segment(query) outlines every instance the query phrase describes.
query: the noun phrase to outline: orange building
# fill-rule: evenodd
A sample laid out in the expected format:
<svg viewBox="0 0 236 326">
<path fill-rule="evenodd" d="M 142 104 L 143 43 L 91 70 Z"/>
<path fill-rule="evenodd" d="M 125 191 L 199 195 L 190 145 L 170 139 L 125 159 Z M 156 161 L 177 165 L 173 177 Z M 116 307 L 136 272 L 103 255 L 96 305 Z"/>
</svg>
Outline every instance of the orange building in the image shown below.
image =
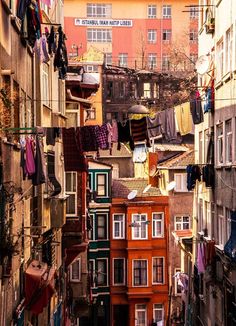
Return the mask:
<svg viewBox="0 0 236 326">
<path fill-rule="evenodd" d="M 150 326 L 154 322 L 161 322 L 157 325 L 166 325 L 168 318 L 168 232 L 169 218 L 168 197 L 161 195 L 159 189 L 152 187 L 147 189 L 147 179 L 139 179 L 127 178 L 121 179 L 113 180 L 112 193 L 112 199 L 110 231 L 110 286 L 111 318 L 113 326 L 121 325 L 124 326 Z M 126 199 L 131 197 L 136 196 L 132 199 Z"/>
<path fill-rule="evenodd" d="M 140 0 L 114 0 L 106 2 L 79 0 L 81 1 L 65 0 L 65 29 L 67 37 L 67 45 L 69 57 L 81 56 L 84 53 L 92 46 L 104 53 L 106 64 L 110 64 L 139 69 L 168 70 L 175 70 L 186 69 L 191 61 L 187 57 L 194 61 L 196 59 L 198 48 L 198 8 L 193 6 L 199 2 L 195 0 L 158 0 L 154 1 Z"/>
</svg>

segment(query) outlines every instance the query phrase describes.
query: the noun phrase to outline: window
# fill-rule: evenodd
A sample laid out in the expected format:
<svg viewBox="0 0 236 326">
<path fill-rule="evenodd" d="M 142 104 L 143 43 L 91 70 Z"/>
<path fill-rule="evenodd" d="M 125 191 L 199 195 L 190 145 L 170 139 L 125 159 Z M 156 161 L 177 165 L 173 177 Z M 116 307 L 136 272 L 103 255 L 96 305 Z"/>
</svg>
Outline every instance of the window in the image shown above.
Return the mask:
<svg viewBox="0 0 236 326">
<path fill-rule="evenodd" d="M 133 260 L 133 285 L 136 286 L 147 286 L 147 260 Z"/>
<path fill-rule="evenodd" d="M 162 10 L 162 15 L 164 19 L 168 19 L 171 18 L 171 6 L 169 5 L 163 5 Z"/>
<path fill-rule="evenodd" d="M 223 212 L 223 207 L 219 206 L 217 206 L 218 225 L 218 244 L 224 246 L 226 242 L 226 219 Z"/>
<path fill-rule="evenodd" d="M 97 238 L 100 239 L 107 239 L 107 215 L 105 214 L 97 214 L 97 233 L 98 231 Z"/>
<path fill-rule="evenodd" d="M 128 54 L 126 53 L 120 53 L 119 56 L 119 66 L 123 67 L 127 67 L 128 61 Z"/>
<path fill-rule="evenodd" d="M 169 55 L 163 55 L 162 58 L 162 70 L 165 71 L 170 70 L 170 59 Z"/>
<path fill-rule="evenodd" d="M 145 214 L 132 214 L 132 239 L 147 239 L 147 215 Z"/>
<path fill-rule="evenodd" d="M 198 232 L 203 230 L 204 226 L 203 221 L 203 200 L 201 199 L 199 199 L 198 208 Z"/>
<path fill-rule="evenodd" d="M 136 325 L 139 326 L 146 326 L 147 324 L 147 308 L 145 304 L 136 304 L 135 307 L 135 313 Z"/>
<path fill-rule="evenodd" d="M 67 118 L 66 123 L 66 127 L 68 128 L 72 127 L 76 127 L 80 125 L 80 114 L 79 116 L 80 108 L 80 104 L 78 103 L 73 103 L 67 102 L 66 105 L 66 116 Z"/>
<path fill-rule="evenodd" d="M 190 30 L 189 38 L 190 42 L 194 43 L 198 41 L 198 32 L 195 30 Z"/>
<path fill-rule="evenodd" d="M 49 90 L 50 89 L 49 84 L 49 68 L 48 64 L 44 63 L 42 63 L 42 93 L 43 103 L 44 105 L 49 106 L 49 101 L 50 97 Z"/>
<path fill-rule="evenodd" d="M 164 325 L 164 309 L 163 304 L 154 304 L 153 307 L 153 318 L 154 322 L 159 323 L 157 322 L 162 322 L 162 325 Z"/>
<path fill-rule="evenodd" d="M 157 14 L 157 10 L 156 5 L 148 5 L 148 18 L 156 18 Z"/>
<path fill-rule="evenodd" d="M 187 173 L 175 173 L 174 176 L 174 181 L 176 182 L 175 191 L 178 192 L 188 192 L 187 187 Z"/>
<path fill-rule="evenodd" d="M 204 162 L 202 163 L 207 163 L 207 158 L 208 158 L 207 156 L 209 143 L 210 137 L 210 131 L 211 130 L 208 129 L 204 130 Z"/>
<path fill-rule="evenodd" d="M 112 5 L 110 4 L 98 4 L 88 3 L 87 6 L 87 17 L 93 17 L 100 18 L 98 17 L 105 18 L 110 18 L 111 16 L 112 9 Z"/>
<path fill-rule="evenodd" d="M 199 163 L 203 163 L 203 132 L 201 132 L 203 131 L 199 132 L 199 153 L 198 151 L 199 157 Z"/>
<path fill-rule="evenodd" d="M 108 65 L 112 65 L 112 53 L 105 53 L 105 64 Z"/>
<path fill-rule="evenodd" d="M 65 115 L 65 80 L 58 79 L 58 98 L 59 102 L 58 109 L 61 114 Z"/>
<path fill-rule="evenodd" d="M 107 178 L 106 174 L 97 174 L 96 177 L 97 187 L 96 192 L 97 190 L 97 196 L 101 196 L 105 197 L 107 195 L 106 186 L 106 176 Z"/>
<path fill-rule="evenodd" d="M 69 194 L 69 196 L 66 201 L 66 215 L 71 216 L 76 216 L 77 212 L 77 173 L 75 172 L 66 172 L 65 179 L 66 184 L 65 187 L 65 191 L 68 196 Z"/>
<path fill-rule="evenodd" d="M 230 72 L 232 69 L 232 65 L 233 51 L 232 53 L 233 45 L 233 29 L 231 26 L 231 28 L 227 30 L 226 35 L 226 45 L 225 62 L 225 73 Z"/>
<path fill-rule="evenodd" d="M 175 216 L 175 230 L 181 230 L 190 229 L 190 217 L 188 216 Z"/>
<path fill-rule="evenodd" d="M 97 285 L 100 286 L 107 286 L 107 278 L 108 272 L 107 267 L 107 259 L 97 259 Z"/>
<path fill-rule="evenodd" d="M 96 285 L 97 279 L 95 269 L 95 260 L 93 259 L 94 260 L 89 260 L 88 270 L 89 272 L 90 280 L 90 284 L 93 289 Z"/>
<path fill-rule="evenodd" d="M 86 121 L 89 120 L 95 120 L 96 118 L 96 109 L 97 108 L 93 107 L 90 109 L 86 110 L 87 118 L 86 116 Z"/>
<path fill-rule="evenodd" d="M 152 237 L 164 237 L 164 213 L 152 213 Z"/>
<path fill-rule="evenodd" d="M 175 295 L 181 295 L 182 291 L 182 287 L 179 283 L 178 281 L 178 277 L 174 277 L 174 287 Z M 175 274 L 178 273 L 182 272 L 181 271 L 181 269 L 179 268 L 175 268 Z"/>
<path fill-rule="evenodd" d="M 225 135 L 226 155 L 226 163 L 232 163 L 232 120 L 230 119 L 225 122 Z"/>
<path fill-rule="evenodd" d="M 75 282 L 80 282 L 81 280 L 81 262 L 80 258 L 79 258 L 70 265 L 70 281 Z"/>
<path fill-rule="evenodd" d="M 225 214 L 227 223 L 226 232 L 226 241 L 228 240 L 231 234 L 231 211 L 229 209 L 225 208 Z"/>
<path fill-rule="evenodd" d="M 223 163 L 223 124 L 220 124 L 216 126 L 217 140 L 217 163 L 218 165 Z"/>
<path fill-rule="evenodd" d="M 198 17 L 198 13 L 200 9 L 198 9 L 200 8 L 196 6 L 195 8 L 195 6 L 191 6 L 190 9 L 190 19 L 197 19 Z"/>
<path fill-rule="evenodd" d="M 153 284 L 163 284 L 164 282 L 164 258 L 162 257 L 153 257 L 153 261 L 152 259 L 153 264 L 152 268 L 153 278 Z"/>
<path fill-rule="evenodd" d="M 125 218 L 124 214 L 113 214 L 113 238 L 118 239 L 124 239 L 125 237 Z"/>
<path fill-rule="evenodd" d="M 95 220 L 94 213 L 93 215 L 90 211 L 89 215 L 89 219 L 90 227 L 88 231 L 88 239 L 91 240 L 95 240 L 95 231 L 94 224 L 95 226 L 94 222 L 94 218 Z"/>
<path fill-rule="evenodd" d="M 148 54 L 148 65 L 149 69 L 153 69 L 157 67 L 157 55 L 155 54 Z M 149 96 L 150 98 L 150 95 Z"/>
<path fill-rule="evenodd" d="M 123 258 L 114 258 L 113 261 L 114 279 L 114 285 L 124 285 L 125 283 L 125 259 Z"/>
<path fill-rule="evenodd" d="M 223 72 L 224 58 L 224 48 L 223 39 L 222 39 L 217 43 L 216 50 L 217 59 L 216 66 L 216 78 L 218 82 L 223 76 Z"/>
<path fill-rule="evenodd" d="M 157 39 L 157 30 L 153 29 L 149 29 L 148 32 L 148 43 L 156 43 Z"/>
<path fill-rule="evenodd" d="M 171 30 L 169 29 L 164 29 L 162 35 L 162 40 L 165 41 L 170 41 L 171 39 Z"/>
<path fill-rule="evenodd" d="M 150 98 L 151 96 L 151 87 L 150 83 L 143 83 L 143 97 L 146 98 Z"/>
<path fill-rule="evenodd" d="M 90 42 L 98 42 L 96 43 L 102 42 L 100 43 L 107 42 L 112 42 L 112 30 L 110 29 L 89 29 L 91 28 L 87 29 L 87 41 Z"/>
</svg>

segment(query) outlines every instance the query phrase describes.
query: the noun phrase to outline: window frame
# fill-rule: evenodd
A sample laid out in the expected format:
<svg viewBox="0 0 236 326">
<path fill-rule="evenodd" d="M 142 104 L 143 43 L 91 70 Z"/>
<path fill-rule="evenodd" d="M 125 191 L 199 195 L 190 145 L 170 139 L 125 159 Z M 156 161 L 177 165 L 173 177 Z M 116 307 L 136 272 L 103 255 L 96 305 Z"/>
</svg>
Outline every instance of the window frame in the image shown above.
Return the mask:
<svg viewBox="0 0 236 326">
<path fill-rule="evenodd" d="M 170 56 L 166 54 L 163 54 L 162 57 L 162 70 L 165 71 L 169 71 L 170 69 Z"/>
<path fill-rule="evenodd" d="M 113 230 L 112 235 L 113 233 L 113 239 L 125 239 L 125 214 L 123 213 L 114 213 L 112 216 L 112 226 Z M 115 234 L 115 226 L 116 222 L 119 226 L 119 234 L 121 235 L 117 236 Z M 122 221 L 116 221 L 114 220 L 115 216 L 120 216 L 122 217 Z"/>
<path fill-rule="evenodd" d="M 147 34 L 147 39 L 149 44 L 156 44 L 157 42 L 157 30 L 155 29 L 148 29 Z"/>
<path fill-rule="evenodd" d="M 165 218 L 164 212 L 152 212 L 152 238 L 163 238 L 164 236 L 164 216 Z M 156 224 L 159 224 L 160 223 L 161 227 L 160 225 L 160 230 L 161 230 L 160 234 L 157 234 Z M 156 220 L 154 220 L 154 216 L 155 214 L 157 215 L 161 215 L 161 218 Z M 154 226 L 155 223 L 155 228 Z"/>
<path fill-rule="evenodd" d="M 132 286 L 135 287 L 148 287 L 148 260 L 146 259 L 132 259 Z M 146 262 L 146 275 L 142 276 L 142 270 L 145 268 L 142 268 L 141 264 L 140 266 L 135 268 L 135 262 Z M 146 283 L 144 284 L 142 284 L 142 278 L 145 277 L 146 279 Z M 139 284 L 136 284 L 135 278 L 139 278 Z M 135 275 L 135 270 L 138 271 L 138 276 Z"/>
<path fill-rule="evenodd" d="M 155 53 L 149 53 L 148 56 L 148 65 L 149 69 L 156 69 L 157 67 L 157 54 Z"/>
<path fill-rule="evenodd" d="M 74 263 L 70 264 L 70 282 L 77 283 L 81 282 L 81 268 L 82 270 L 81 261 L 81 257 L 78 258 L 74 261 L 72 262 Z M 73 278 L 73 265 L 77 263 L 77 264 L 79 263 L 78 273 L 79 277 L 80 278 Z"/>
<path fill-rule="evenodd" d="M 155 315 L 155 311 L 161 311 L 162 316 L 162 320 L 160 321 L 164 322 L 164 305 L 160 303 L 154 303 L 153 306 L 153 318 L 154 322 L 158 322 L 161 320 L 157 320 Z M 158 305 L 159 307 L 158 307 L 154 307 Z M 160 308 L 160 305 L 162 307 Z"/>
<path fill-rule="evenodd" d="M 165 43 L 169 42 L 168 43 L 171 41 L 172 35 L 172 30 L 170 29 L 163 29 L 162 32 L 162 41 L 167 42 Z"/>
<path fill-rule="evenodd" d="M 224 72 L 224 55 L 225 57 L 224 48 L 224 43 L 223 36 L 216 44 L 216 55 L 217 53 L 216 62 L 216 81 L 218 82 L 222 79 Z"/>
<path fill-rule="evenodd" d="M 175 231 L 182 230 L 187 230 L 191 229 L 191 219 L 189 215 L 187 214 L 179 214 L 174 216 L 174 229 Z M 184 221 L 185 220 L 183 219 L 187 217 L 189 219 L 188 222 Z M 188 224 L 188 228 L 184 228 L 184 224 Z M 177 221 L 177 218 L 181 218 L 181 221 Z M 180 225 L 180 228 L 177 228 L 177 225 Z"/>
<path fill-rule="evenodd" d="M 99 198 L 104 198 L 108 197 L 108 174 L 103 172 L 104 173 L 100 172 L 96 172 L 95 175 L 95 180 L 96 184 L 95 185 L 96 197 Z M 98 184 L 98 176 L 100 175 L 104 176 L 104 181 L 105 181 L 103 186 L 104 188 L 104 195 L 99 195 L 98 190 L 98 186 L 102 186 L 102 184 Z"/>
<path fill-rule="evenodd" d="M 86 17 L 91 18 L 111 18 L 112 16 L 112 4 L 96 3 L 87 3 L 86 10 Z M 91 12 L 91 13 L 88 12 L 90 8 Z M 101 13 L 98 12 L 100 11 Z"/>
<path fill-rule="evenodd" d="M 198 19 L 199 15 L 199 9 L 200 11 L 199 7 L 195 6 L 197 7 L 192 6 L 190 7 L 190 11 L 189 15 L 190 19 Z"/>
<path fill-rule="evenodd" d="M 177 192 L 188 192 L 187 185 L 187 173 L 183 172 L 184 173 L 179 172 L 181 173 L 174 173 L 174 180 L 176 183 L 176 185 L 174 191 Z M 179 185 L 177 181 L 177 180 L 179 176 L 181 180 L 180 183 L 181 184 L 179 188 L 178 185 Z"/>
<path fill-rule="evenodd" d="M 162 8 L 162 18 L 165 19 L 171 19 L 172 17 L 172 9 L 171 5 L 163 5 Z M 168 12 L 169 10 L 169 14 Z"/>
<path fill-rule="evenodd" d="M 97 262 L 96 260 L 97 266 L 97 287 L 107 287 L 108 285 L 108 272 L 109 274 L 108 265 L 108 258 L 97 258 Z M 105 261 L 105 266 L 104 264 L 106 271 L 107 272 L 103 274 L 105 275 L 104 278 L 106 278 L 106 283 L 105 281 L 103 285 L 99 283 L 99 268 L 98 263 L 102 261 Z"/>
<path fill-rule="evenodd" d="M 156 257 L 152 257 L 152 284 L 155 285 L 161 285 L 159 284 L 164 285 L 165 283 L 165 257 L 161 256 L 154 256 Z M 158 270 L 160 267 L 161 269 L 162 277 L 162 281 L 154 281 L 154 277 L 155 275 L 156 274 L 156 278 L 158 278 L 157 274 L 159 273 Z M 154 259 L 160 259 L 162 260 L 162 264 L 161 265 L 157 264 L 154 266 Z M 154 267 L 156 269 L 156 273 L 154 271 Z"/>
<path fill-rule="evenodd" d="M 119 66 L 122 67 L 127 67 L 128 65 L 128 53 L 120 53 L 118 54 L 119 62 Z"/>
<path fill-rule="evenodd" d="M 157 17 L 157 6 L 155 5 L 148 5 L 147 9 L 147 13 L 148 19 L 156 19 Z"/>
<path fill-rule="evenodd" d="M 226 163 L 227 165 L 231 165 L 233 161 L 233 123 L 232 119 L 229 119 L 225 121 L 225 157 Z M 230 130 L 227 130 L 227 123 L 230 123 Z M 231 159 L 230 157 L 231 155 Z"/>
<path fill-rule="evenodd" d="M 191 29 L 189 33 L 189 39 L 190 43 L 197 43 L 198 41 L 198 31 L 194 29 Z"/>
<path fill-rule="evenodd" d="M 108 240 L 108 235 L 109 237 L 108 230 L 108 214 L 104 212 L 97 212 L 95 217 L 97 221 L 97 240 L 99 241 L 103 241 Z M 99 225 L 99 217 L 103 217 L 104 225 Z M 104 237 L 100 237 L 99 234 L 99 229 L 102 229 L 104 233 Z"/>
<path fill-rule="evenodd" d="M 126 263 L 125 265 L 126 259 L 122 257 L 114 257 L 113 260 L 113 285 L 116 286 L 121 286 L 126 284 L 126 277 L 125 279 L 126 271 Z M 122 260 L 123 262 L 123 282 L 116 283 L 115 280 L 115 260 Z"/>
<path fill-rule="evenodd" d="M 225 74 L 232 71 L 232 67 L 233 63 L 232 61 L 233 55 L 233 25 L 231 25 L 229 29 L 226 31 L 225 38 Z"/>
<path fill-rule="evenodd" d="M 133 215 L 132 213 L 132 223 L 140 223 L 140 226 L 132 226 L 132 240 L 147 240 L 148 238 L 148 230 L 147 217 L 147 213 L 143 213 L 139 214 L 138 213 L 134 213 Z M 141 237 L 142 235 L 141 228 L 142 230 L 142 224 L 144 224 L 145 222 L 145 237 Z M 134 216 L 138 216 L 140 217 L 140 221 L 134 221 Z M 145 216 L 145 221 L 141 221 L 142 216 Z M 139 236 L 135 236 L 135 233 L 139 233 Z M 136 232 L 139 230 L 140 230 L 140 232 Z"/>
<path fill-rule="evenodd" d="M 94 28 L 87 28 L 87 42 L 90 43 L 111 43 L 112 41 L 112 29 L 106 28 L 100 28 L 102 29 Z"/>
<path fill-rule="evenodd" d="M 65 179 L 65 184 L 64 188 L 65 190 L 65 194 L 70 195 L 68 196 L 74 195 L 75 197 L 75 213 L 68 213 L 67 210 L 67 202 L 69 197 L 67 198 L 66 203 L 66 216 L 69 217 L 76 217 L 77 215 L 78 209 L 77 204 L 77 191 L 78 187 L 77 180 L 77 172 L 75 171 L 65 171 L 65 176 L 64 181 Z M 67 190 L 67 177 L 66 179 L 67 174 L 75 175 L 75 186 L 74 183 L 74 178 L 71 177 L 71 181 L 72 189 L 75 188 L 75 191 L 69 190 Z"/>
<path fill-rule="evenodd" d="M 219 166 L 223 165 L 224 161 L 224 127 L 223 123 L 221 123 L 216 125 L 216 165 Z M 218 133 L 220 132 L 221 129 L 222 131 L 222 133 Z"/>
<path fill-rule="evenodd" d="M 178 281 L 176 276 L 174 279 L 174 295 L 177 296 L 181 296 L 182 294 L 182 290 L 178 290 L 178 287 L 182 288 L 179 286 L 181 285 L 178 285 Z M 181 268 L 175 268 L 174 271 L 174 275 L 179 272 L 181 273 Z"/>
</svg>

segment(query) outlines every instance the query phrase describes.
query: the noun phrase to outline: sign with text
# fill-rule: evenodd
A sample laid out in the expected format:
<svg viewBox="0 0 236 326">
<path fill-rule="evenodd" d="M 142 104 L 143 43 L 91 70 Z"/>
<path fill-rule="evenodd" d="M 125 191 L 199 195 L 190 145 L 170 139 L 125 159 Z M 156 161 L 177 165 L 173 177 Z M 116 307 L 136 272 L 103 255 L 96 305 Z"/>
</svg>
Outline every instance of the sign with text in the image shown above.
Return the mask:
<svg viewBox="0 0 236 326">
<path fill-rule="evenodd" d="M 94 19 L 75 19 L 75 25 L 80 26 L 105 27 L 132 27 L 132 20 L 120 20 L 102 19 L 98 19 L 100 20 Z"/>
</svg>

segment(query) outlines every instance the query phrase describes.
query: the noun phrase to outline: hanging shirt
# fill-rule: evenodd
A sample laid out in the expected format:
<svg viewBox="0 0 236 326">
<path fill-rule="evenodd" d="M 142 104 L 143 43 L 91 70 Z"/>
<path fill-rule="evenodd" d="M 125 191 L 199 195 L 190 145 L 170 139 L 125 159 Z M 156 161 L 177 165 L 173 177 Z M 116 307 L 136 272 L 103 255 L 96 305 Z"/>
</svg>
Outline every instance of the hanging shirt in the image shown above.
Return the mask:
<svg viewBox="0 0 236 326">
<path fill-rule="evenodd" d="M 154 118 L 147 116 L 146 121 L 147 119 L 147 126 L 148 134 L 149 138 L 160 136 L 161 136 L 161 124 L 162 126 L 161 115 L 159 111 L 155 116 Z"/>
<path fill-rule="evenodd" d="M 210 112 L 213 111 L 214 107 L 214 98 L 213 93 L 214 95 L 214 89 L 210 88 L 207 88 L 206 92 L 205 93 L 206 103 L 205 101 L 204 108 L 204 113 Z"/>
<path fill-rule="evenodd" d="M 46 175 L 45 166 L 46 166 L 45 161 L 43 147 L 42 141 L 38 138 L 40 137 L 36 137 L 36 146 L 35 165 L 35 173 L 33 177 L 33 185 L 39 185 L 45 183 L 46 179 Z"/>
<path fill-rule="evenodd" d="M 165 126 L 166 124 L 165 133 L 165 138 L 167 141 L 176 140 L 177 138 L 176 126 L 175 121 L 174 109 L 173 108 L 169 108 L 164 111 L 165 113 Z"/>
<path fill-rule="evenodd" d="M 196 92 L 196 96 L 195 97 L 190 103 L 190 110 L 192 115 L 192 119 L 194 124 L 199 124 L 204 121 L 203 114 L 202 105 L 200 96 L 199 92 Z"/>
<path fill-rule="evenodd" d="M 82 149 L 84 152 L 97 151 L 98 149 L 98 144 L 96 138 L 95 130 L 95 126 L 84 126 L 80 128 L 81 143 Z"/>
<path fill-rule="evenodd" d="M 117 148 L 119 151 L 121 147 L 121 143 L 129 143 L 131 150 L 135 149 L 134 148 L 134 145 L 132 137 L 130 131 L 130 122 L 128 119 L 124 124 L 120 122 L 117 123 L 118 129 L 118 144 Z"/>
<path fill-rule="evenodd" d="M 192 131 L 192 120 L 190 110 L 190 103 L 188 102 L 177 106 L 173 109 L 175 109 L 175 115 L 177 122 L 179 130 L 179 132 L 181 136 L 188 134 Z"/>
<path fill-rule="evenodd" d="M 35 172 L 35 168 L 34 151 L 34 140 L 27 137 L 26 140 L 26 151 L 25 168 L 25 174 L 29 176 L 32 176 Z"/>
<path fill-rule="evenodd" d="M 146 141 L 148 147 L 149 146 L 150 148 L 150 144 L 147 129 L 147 124 L 146 117 L 143 118 L 139 120 L 131 120 L 131 131 L 132 137 L 134 142 Z"/>
<path fill-rule="evenodd" d="M 102 126 L 95 126 L 95 134 L 97 143 L 99 148 L 103 150 L 105 150 L 109 148 L 108 137 L 108 131 L 107 124 L 103 124 Z"/>
</svg>

